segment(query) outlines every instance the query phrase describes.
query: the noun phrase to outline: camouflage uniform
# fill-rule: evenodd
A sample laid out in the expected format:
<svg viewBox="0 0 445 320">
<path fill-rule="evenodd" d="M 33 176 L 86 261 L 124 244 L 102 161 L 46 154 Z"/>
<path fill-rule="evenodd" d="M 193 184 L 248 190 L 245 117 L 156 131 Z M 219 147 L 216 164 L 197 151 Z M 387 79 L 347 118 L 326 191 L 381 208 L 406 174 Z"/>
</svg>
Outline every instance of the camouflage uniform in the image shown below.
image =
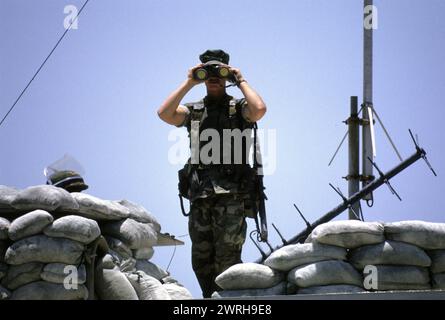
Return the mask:
<svg viewBox="0 0 445 320">
<path fill-rule="evenodd" d="M 253 217 L 250 200 L 250 185 L 252 170 L 246 158 L 241 164 L 190 165 L 191 171 L 188 176 L 195 174 L 195 178 L 191 179 L 189 191 L 187 198 L 191 201 L 191 206 L 189 220 L 189 232 L 192 243 L 192 265 L 202 290 L 204 297 L 209 297 L 215 291 L 219 289 L 214 281 L 216 276 L 234 264 L 241 262 L 241 251 L 245 240 L 247 227 L 245 217 Z M 189 111 L 183 124 L 188 130 L 190 135 L 191 121 L 200 120 L 200 129 L 213 128 L 219 131 L 221 135 L 223 129 L 240 129 L 251 128 L 253 124 L 242 117 L 242 110 L 246 105 L 245 100 L 236 100 L 236 108 L 231 96 L 227 95 L 217 103 L 206 98 L 198 103 L 186 104 Z M 242 148 L 249 148 L 250 146 L 246 144 Z M 198 106 L 198 112 L 193 110 Z"/>
</svg>

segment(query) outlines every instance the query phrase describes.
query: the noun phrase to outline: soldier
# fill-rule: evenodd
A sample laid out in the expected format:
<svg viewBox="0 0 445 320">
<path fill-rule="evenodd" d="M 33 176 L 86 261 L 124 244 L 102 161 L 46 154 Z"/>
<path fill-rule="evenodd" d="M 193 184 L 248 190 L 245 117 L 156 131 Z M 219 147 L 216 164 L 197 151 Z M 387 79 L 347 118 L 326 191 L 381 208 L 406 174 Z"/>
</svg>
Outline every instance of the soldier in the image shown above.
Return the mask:
<svg viewBox="0 0 445 320">
<path fill-rule="evenodd" d="M 231 145 L 231 162 L 223 161 L 224 146 L 221 142 L 220 160 L 208 163 L 200 158 L 198 164 L 190 160 L 180 172 L 180 194 L 190 200 L 189 231 L 192 243 L 192 266 L 202 290 L 204 298 L 210 297 L 213 292 L 220 289 L 215 283 L 216 276 L 234 264 L 241 262 L 241 252 L 246 236 L 246 224 L 245 217 L 254 217 L 252 199 L 256 197 L 251 194 L 252 188 L 251 184 L 253 171 L 248 162 L 248 151 L 251 145 L 243 141 L 242 150 L 237 150 Z M 190 136 L 200 136 L 207 129 L 217 130 L 222 143 L 224 129 L 238 129 L 243 130 L 252 128 L 254 123 L 262 118 L 266 111 L 266 106 L 262 99 L 244 78 L 239 69 L 229 66 L 229 55 L 222 50 L 208 50 L 199 56 L 202 63 L 190 69 L 187 78 L 165 101 L 158 110 L 159 117 L 167 123 L 178 127 L 186 126 Z M 189 90 L 202 82 L 206 84 L 207 94 L 201 101 L 182 105 L 180 103 Z M 241 90 L 244 99 L 235 99 L 226 93 L 226 80 L 233 82 Z M 237 164 L 234 160 L 235 152 L 242 152 L 242 162 Z M 205 146 L 205 142 L 199 141 L 199 151 Z M 191 139 L 192 154 L 193 147 Z"/>
</svg>

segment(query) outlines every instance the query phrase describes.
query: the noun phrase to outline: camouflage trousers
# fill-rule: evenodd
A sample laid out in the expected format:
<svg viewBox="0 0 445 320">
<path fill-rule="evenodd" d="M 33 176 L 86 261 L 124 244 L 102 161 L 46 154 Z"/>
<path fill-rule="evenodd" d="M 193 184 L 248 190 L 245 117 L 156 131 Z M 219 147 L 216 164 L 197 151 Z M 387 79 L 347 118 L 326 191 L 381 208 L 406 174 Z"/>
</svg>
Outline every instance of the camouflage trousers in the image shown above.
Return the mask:
<svg viewBox="0 0 445 320">
<path fill-rule="evenodd" d="M 192 266 L 202 290 L 204 298 L 210 297 L 214 291 L 221 290 L 215 283 L 215 277 L 234 264 L 241 263 L 241 253 L 242 247 L 245 241 L 247 225 L 245 220 L 244 201 L 234 194 L 227 194 L 225 195 L 214 195 L 207 198 L 195 200 L 191 206 L 189 221 L 189 232 L 192 243 Z"/>
</svg>

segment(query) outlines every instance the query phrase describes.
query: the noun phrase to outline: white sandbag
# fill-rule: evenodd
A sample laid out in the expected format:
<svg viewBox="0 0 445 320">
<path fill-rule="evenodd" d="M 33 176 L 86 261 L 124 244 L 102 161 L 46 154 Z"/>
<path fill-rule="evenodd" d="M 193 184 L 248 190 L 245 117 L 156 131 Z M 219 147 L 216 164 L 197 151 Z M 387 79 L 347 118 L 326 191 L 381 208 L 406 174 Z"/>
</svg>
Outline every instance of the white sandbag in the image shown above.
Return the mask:
<svg viewBox="0 0 445 320">
<path fill-rule="evenodd" d="M 297 267 L 288 272 L 288 281 L 293 283 L 301 288 L 326 285 L 337 285 L 342 284 L 355 285 L 361 287 L 363 286 L 363 280 L 361 275 L 347 262 L 336 260 L 330 260 L 326 261 L 322 261 Z"/>
<path fill-rule="evenodd" d="M 129 273 L 136 272 L 136 266 L 137 260 L 133 258 L 127 258 L 129 259 L 124 259 L 120 261 L 119 265 L 119 269 L 123 272 L 127 272 Z"/>
<path fill-rule="evenodd" d="M 239 263 L 230 267 L 216 277 L 215 282 L 219 287 L 225 290 L 255 289 L 260 289 L 273 287 L 283 280 L 283 274 L 274 270 L 267 266 L 255 263 Z"/>
<path fill-rule="evenodd" d="M 8 266 L 5 263 L 1 262 L 0 263 L 0 280 L 5 276 L 8 270 Z"/>
<path fill-rule="evenodd" d="M 0 284 L 0 300 L 5 300 L 10 298 L 11 294 L 11 292 L 2 286 Z"/>
<path fill-rule="evenodd" d="M 120 240 L 112 237 L 106 236 L 105 237 L 105 238 L 110 249 L 115 252 L 119 255 L 119 259 L 127 259 L 133 256 L 132 250 L 125 244 Z"/>
<path fill-rule="evenodd" d="M 79 206 L 70 193 L 63 189 L 50 185 L 41 185 L 29 187 L 19 192 L 11 203 L 14 208 L 18 210 L 33 210 L 40 209 L 51 212 L 56 210 L 63 211 L 74 211 L 80 208 Z"/>
<path fill-rule="evenodd" d="M 96 292 L 101 300 L 139 300 L 135 290 L 125 275 L 118 268 L 112 269 L 104 269 L 97 267 L 95 274 L 95 286 Z"/>
<path fill-rule="evenodd" d="M 170 283 L 166 283 L 162 285 L 166 290 L 170 296 L 171 300 L 184 300 L 193 299 L 193 297 L 191 293 L 183 286 L 178 284 Z"/>
<path fill-rule="evenodd" d="M 45 227 L 52 223 L 54 219 L 51 214 L 43 210 L 35 210 L 30 212 L 15 219 L 11 224 L 9 228 L 8 234 L 10 239 L 16 241 L 20 239 L 24 238 L 41 233 Z"/>
<path fill-rule="evenodd" d="M 0 240 L 7 240 L 8 238 L 8 231 L 10 224 L 10 222 L 6 219 L 2 217 L 0 217 Z"/>
<path fill-rule="evenodd" d="M 333 221 L 319 225 L 312 231 L 311 235 L 313 242 L 317 242 L 341 247 L 350 249 L 360 247 L 366 245 L 380 243 L 384 241 L 384 229 L 383 224 L 376 222 L 365 222 L 357 220 L 346 220 L 342 221 Z"/>
<path fill-rule="evenodd" d="M 177 284 L 181 286 L 183 285 L 179 284 L 179 281 L 174 278 L 171 276 L 167 276 L 165 277 L 160 280 L 162 282 L 160 283 L 167 284 Z"/>
<path fill-rule="evenodd" d="M 125 243 L 131 249 L 136 249 L 143 248 L 155 245 L 157 241 L 157 233 L 154 229 L 152 224 L 138 222 L 132 219 L 126 219 L 121 221 L 111 222 L 105 223 L 101 229 L 103 234 L 109 236 L 119 239 Z"/>
<path fill-rule="evenodd" d="M 432 273 L 441 273 L 445 272 L 445 250 L 430 250 L 432 251 L 428 251 L 428 255 L 429 255 L 432 261 L 431 267 L 430 269 Z M 0 260 L 1 262 L 1 258 L 0 256 Z"/>
<path fill-rule="evenodd" d="M 78 214 L 87 218 L 100 221 L 103 220 L 119 220 L 127 218 L 129 215 L 129 210 L 121 205 L 108 200 L 104 200 L 85 193 L 72 192 L 71 194 L 79 206 Z"/>
<path fill-rule="evenodd" d="M 101 232 L 97 222 L 93 220 L 79 216 L 73 215 L 68 215 L 55 220 L 53 223 L 44 229 L 44 234 L 50 237 L 61 238 L 65 238 L 77 241 L 84 244 L 88 244 L 95 240 L 96 238 L 100 236 Z"/>
<path fill-rule="evenodd" d="M 325 286 L 315 286 L 306 288 L 302 288 L 298 290 L 298 294 L 327 294 L 352 293 L 358 293 L 367 292 L 367 291 L 360 287 L 352 285 L 327 285 Z"/>
<path fill-rule="evenodd" d="M 51 238 L 44 235 L 38 235 L 23 239 L 22 239 L 14 243 L 8 248 L 5 256 L 5 260 L 8 264 L 15 265 L 31 262 L 38 262 L 49 263 L 58 262 L 68 264 L 78 264 L 84 249 L 84 245 L 76 241 L 60 238 Z"/>
<path fill-rule="evenodd" d="M 288 271 L 297 266 L 324 260 L 346 260 L 347 251 L 344 248 L 316 243 L 307 243 L 305 244 L 294 244 L 285 246 L 273 252 L 264 262 L 264 264 L 274 269 L 282 271 Z"/>
<path fill-rule="evenodd" d="M 142 271 L 146 274 L 153 277 L 158 280 L 160 280 L 170 275 L 169 273 L 153 263 L 149 261 L 145 260 L 136 260 L 136 270 L 141 271 Z"/>
<path fill-rule="evenodd" d="M 418 267 L 414 266 L 394 266 L 376 265 L 377 279 L 377 290 L 381 291 L 384 290 L 407 290 L 430 289 L 430 280 L 428 270 L 427 268 Z"/>
<path fill-rule="evenodd" d="M 72 288 L 66 289 L 63 285 L 59 284 L 52 283 L 44 281 L 37 281 L 20 287 L 12 292 L 11 300 L 86 300 L 88 297 L 88 292 L 87 288 L 83 285 L 78 285 L 77 289 Z"/>
<path fill-rule="evenodd" d="M 437 223 L 421 221 L 400 221 L 402 222 L 385 223 L 385 234 L 387 239 L 392 240 L 410 243 L 425 249 L 445 249 L 445 223 Z"/>
<path fill-rule="evenodd" d="M 286 295 L 286 289 L 287 285 L 285 281 L 284 281 L 270 288 L 262 289 L 255 289 L 233 290 L 226 290 L 215 292 L 212 294 L 211 298 L 215 299 L 222 298 L 245 297 L 263 297 L 272 296 L 275 298 L 280 295 Z"/>
<path fill-rule="evenodd" d="M 117 266 L 117 262 L 118 262 L 111 254 L 107 254 L 105 255 L 97 261 L 97 268 L 102 269 L 115 269 Z"/>
<path fill-rule="evenodd" d="M 12 207 L 12 202 L 17 194 L 20 191 L 14 188 L 2 185 L 0 185 L 0 212 L 4 209 L 8 210 L 9 211 Z"/>
<path fill-rule="evenodd" d="M 148 260 L 152 258 L 154 254 L 154 249 L 151 247 L 147 247 L 145 248 L 139 248 L 141 249 L 132 250 L 133 252 L 133 257 L 136 259 L 143 259 Z"/>
<path fill-rule="evenodd" d="M 71 285 L 78 284 L 84 284 L 86 281 L 86 269 L 84 263 L 79 266 L 56 263 L 52 263 L 44 266 L 43 270 L 40 275 L 43 280 L 54 283 L 64 284 L 64 281 Z"/>
<path fill-rule="evenodd" d="M 43 268 L 44 264 L 35 262 L 28 263 L 9 267 L 5 277 L 2 280 L 2 285 L 11 290 L 15 290 L 15 289 L 28 283 L 40 280 L 40 274 Z"/>
<path fill-rule="evenodd" d="M 119 204 L 125 207 L 129 210 L 129 215 L 128 217 L 139 222 L 146 223 L 152 223 L 154 226 L 156 231 L 158 232 L 162 229 L 161 228 L 160 224 L 155 217 L 142 206 L 140 205 L 127 200 L 122 200 L 118 201 L 115 201 Z"/>
<path fill-rule="evenodd" d="M 438 289 L 445 290 L 445 273 L 438 273 L 432 275 L 432 285 L 433 289 Z"/>
<path fill-rule="evenodd" d="M 139 300 L 172 300 L 166 288 L 162 285 L 160 281 L 146 274 L 142 271 L 138 271 L 134 273 L 125 273 L 128 279 L 135 290 L 138 296 Z"/>
<path fill-rule="evenodd" d="M 418 247 L 407 243 L 395 241 L 386 241 L 379 244 L 364 246 L 350 251 L 349 262 L 358 269 L 363 270 L 366 265 L 408 265 L 425 267 L 429 267 L 431 264 L 431 260 L 425 252 L 425 251 Z"/>
</svg>

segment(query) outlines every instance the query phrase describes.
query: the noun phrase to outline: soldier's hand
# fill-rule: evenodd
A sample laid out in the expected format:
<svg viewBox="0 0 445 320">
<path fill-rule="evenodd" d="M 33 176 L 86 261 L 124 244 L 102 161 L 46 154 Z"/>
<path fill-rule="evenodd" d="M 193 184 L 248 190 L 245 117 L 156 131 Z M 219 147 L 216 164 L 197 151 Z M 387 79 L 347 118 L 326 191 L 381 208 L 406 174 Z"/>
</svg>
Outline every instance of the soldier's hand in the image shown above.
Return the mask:
<svg viewBox="0 0 445 320">
<path fill-rule="evenodd" d="M 242 81 L 246 81 L 245 80 L 242 74 L 241 73 L 240 69 L 232 67 L 229 66 L 229 69 L 234 76 L 238 83 Z"/>
<path fill-rule="evenodd" d="M 199 68 L 203 66 L 203 64 L 201 63 L 189 69 L 188 72 L 187 81 L 194 86 L 203 82 L 205 82 L 202 80 L 196 80 L 193 76 L 194 71 Z"/>
</svg>

